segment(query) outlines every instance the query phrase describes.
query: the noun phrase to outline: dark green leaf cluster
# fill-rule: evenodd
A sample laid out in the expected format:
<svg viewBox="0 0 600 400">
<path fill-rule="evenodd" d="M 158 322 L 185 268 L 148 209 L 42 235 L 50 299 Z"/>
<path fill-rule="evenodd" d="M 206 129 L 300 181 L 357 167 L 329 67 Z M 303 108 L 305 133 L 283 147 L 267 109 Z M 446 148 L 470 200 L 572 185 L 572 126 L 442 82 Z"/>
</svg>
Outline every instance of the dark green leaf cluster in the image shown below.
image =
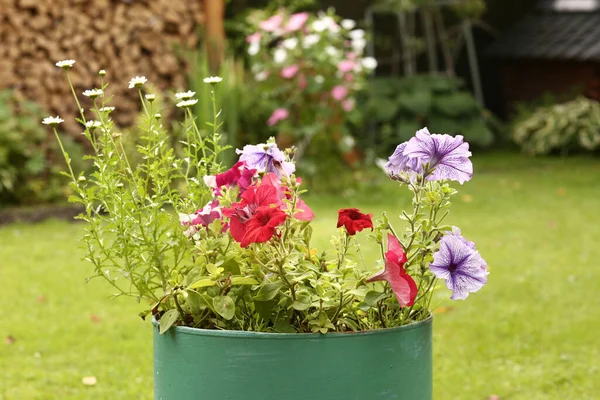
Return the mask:
<svg viewBox="0 0 600 400">
<path fill-rule="evenodd" d="M 464 89 L 464 84 L 460 79 L 443 76 L 418 75 L 404 78 L 377 78 L 370 81 L 366 99 L 366 113 L 377 124 L 378 134 L 376 142 L 380 155 L 388 155 L 392 153 L 396 145 L 411 138 L 418 129 L 426 125 L 431 131 L 454 135 L 461 133 L 470 144 L 482 147 L 490 146 L 494 140 L 493 128 L 495 124 L 490 113 L 480 107 L 472 95 Z"/>
</svg>

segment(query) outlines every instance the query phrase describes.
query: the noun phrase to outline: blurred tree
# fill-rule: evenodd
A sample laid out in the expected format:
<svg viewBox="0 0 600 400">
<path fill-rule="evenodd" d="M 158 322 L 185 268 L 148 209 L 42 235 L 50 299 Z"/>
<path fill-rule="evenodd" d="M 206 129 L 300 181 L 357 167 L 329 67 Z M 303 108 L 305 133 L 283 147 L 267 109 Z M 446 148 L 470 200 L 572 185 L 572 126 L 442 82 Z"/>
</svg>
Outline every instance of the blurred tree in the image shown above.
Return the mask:
<svg viewBox="0 0 600 400">
<path fill-rule="evenodd" d="M 224 0 L 204 0 L 205 22 L 205 46 L 208 53 L 210 72 L 215 75 L 219 70 L 224 56 L 225 40 L 224 20 L 225 10 L 225 4 Z"/>
</svg>

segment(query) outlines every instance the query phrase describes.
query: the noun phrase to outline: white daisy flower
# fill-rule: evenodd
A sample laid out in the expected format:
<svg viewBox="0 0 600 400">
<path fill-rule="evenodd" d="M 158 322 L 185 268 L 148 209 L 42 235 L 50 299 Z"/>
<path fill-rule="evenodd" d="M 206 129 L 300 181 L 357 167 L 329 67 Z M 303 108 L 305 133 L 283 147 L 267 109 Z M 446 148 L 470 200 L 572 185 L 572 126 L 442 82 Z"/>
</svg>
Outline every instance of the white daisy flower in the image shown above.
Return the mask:
<svg viewBox="0 0 600 400">
<path fill-rule="evenodd" d="M 344 29 L 348 30 L 352 30 L 356 25 L 356 22 L 353 20 L 349 19 L 345 19 L 341 21 L 341 25 Z"/>
<path fill-rule="evenodd" d="M 85 90 L 82 94 L 87 97 L 89 97 L 93 99 L 99 96 L 102 96 L 104 93 L 102 89 L 94 89 L 90 90 Z"/>
<path fill-rule="evenodd" d="M 323 17 L 319 19 L 314 21 L 311 26 L 312 26 L 313 30 L 317 32 L 322 32 L 328 29 L 333 21 L 330 17 Z"/>
<path fill-rule="evenodd" d="M 365 37 L 365 31 L 361 29 L 357 29 L 349 32 L 349 35 L 352 40 L 360 39 Z"/>
<path fill-rule="evenodd" d="M 102 76 L 102 77 L 106 75 L 106 71 L 103 69 L 99 71 L 99 75 Z"/>
<path fill-rule="evenodd" d="M 111 106 L 107 106 L 100 108 L 99 111 L 102 112 L 111 112 L 115 110 L 115 107 Z"/>
<path fill-rule="evenodd" d="M 145 96 L 146 100 L 147 100 L 151 102 L 155 100 L 156 96 L 155 94 L 145 94 Z"/>
<path fill-rule="evenodd" d="M 283 63 L 286 59 L 287 57 L 287 53 L 285 49 L 279 48 L 275 50 L 273 54 L 273 58 L 275 63 L 279 64 Z"/>
<path fill-rule="evenodd" d="M 147 81 L 146 77 L 142 76 L 136 76 L 129 81 L 129 88 L 141 88 Z"/>
<path fill-rule="evenodd" d="M 256 81 L 261 82 L 266 80 L 269 74 L 267 73 L 269 72 L 262 70 L 264 71 L 257 72 L 254 76 Z"/>
<path fill-rule="evenodd" d="M 160 113 L 156 113 L 154 116 L 156 120 L 157 118 L 157 120 L 160 119 L 162 117 Z"/>
<path fill-rule="evenodd" d="M 219 83 L 223 80 L 221 77 L 217 76 L 210 76 L 203 79 L 204 84 L 205 83 L 214 84 Z"/>
<path fill-rule="evenodd" d="M 329 56 L 334 58 L 339 56 L 340 55 L 340 51 L 336 48 L 332 46 L 327 46 L 325 49 L 325 51 Z"/>
<path fill-rule="evenodd" d="M 348 135 L 347 135 L 343 137 L 342 142 L 345 147 L 350 148 L 354 148 L 355 144 L 356 144 L 355 140 L 352 136 Z"/>
<path fill-rule="evenodd" d="M 354 50 L 359 53 L 362 53 L 364 49 L 366 46 L 366 40 L 363 38 L 356 38 L 358 39 L 354 39 L 351 41 L 351 45 Z"/>
<path fill-rule="evenodd" d="M 258 42 L 254 42 L 253 44 L 252 42 L 248 48 L 248 54 L 252 56 L 256 55 L 260 50 L 260 45 Z"/>
<path fill-rule="evenodd" d="M 309 48 L 311 47 L 320 41 L 320 35 L 316 34 L 310 34 L 306 36 L 305 36 L 303 40 L 303 47 L 305 48 Z"/>
<path fill-rule="evenodd" d="M 361 62 L 363 67 L 369 70 L 374 70 L 377 66 L 378 64 L 375 58 L 371 57 L 364 57 Z"/>
<path fill-rule="evenodd" d="M 88 128 L 96 128 L 101 126 L 103 124 L 99 121 L 95 120 L 88 120 L 90 121 L 86 121 L 85 126 Z"/>
<path fill-rule="evenodd" d="M 69 60 L 65 60 L 57 62 L 55 65 L 66 70 L 72 68 L 75 62 L 76 61 L 71 59 Z"/>
<path fill-rule="evenodd" d="M 188 91 L 186 92 L 179 92 L 175 94 L 175 97 L 180 100 L 184 100 L 192 98 L 196 93 L 192 91 Z"/>
<path fill-rule="evenodd" d="M 289 50 L 292 50 L 296 48 L 298 44 L 298 39 L 294 37 L 293 38 L 289 38 L 283 41 L 282 43 L 283 47 L 284 47 Z"/>
<path fill-rule="evenodd" d="M 316 83 L 320 84 L 324 83 L 325 79 L 323 76 L 319 75 L 318 75 L 314 77 L 315 82 L 318 82 Z"/>
<path fill-rule="evenodd" d="M 55 126 L 59 124 L 64 122 L 64 120 L 58 116 L 54 117 L 50 117 L 47 117 L 42 120 L 42 123 L 48 125 Z"/>
<path fill-rule="evenodd" d="M 196 104 L 199 101 L 196 99 L 188 99 L 190 100 L 185 100 L 180 102 L 175 105 L 180 108 L 185 107 L 189 107 Z"/>
</svg>

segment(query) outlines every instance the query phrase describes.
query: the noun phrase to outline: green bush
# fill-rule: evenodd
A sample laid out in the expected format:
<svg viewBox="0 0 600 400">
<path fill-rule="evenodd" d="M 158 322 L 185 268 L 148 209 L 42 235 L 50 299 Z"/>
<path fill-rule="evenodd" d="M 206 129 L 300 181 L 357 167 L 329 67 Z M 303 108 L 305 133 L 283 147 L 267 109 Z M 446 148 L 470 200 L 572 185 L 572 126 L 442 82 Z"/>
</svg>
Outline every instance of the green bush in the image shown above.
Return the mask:
<svg viewBox="0 0 600 400">
<path fill-rule="evenodd" d="M 565 154 L 570 151 L 592 151 L 600 148 L 600 102 L 583 97 L 579 97 L 571 101 L 555 105 L 539 107 L 529 114 L 517 119 L 513 129 L 513 140 L 520 145 L 524 152 L 534 155 L 548 154 L 558 152 Z"/>
<path fill-rule="evenodd" d="M 41 125 L 41 121 L 46 115 L 36 103 L 17 98 L 10 90 L 0 91 L 0 204 L 10 204 L 14 205 L 46 203 L 55 201 L 63 198 L 67 189 L 65 178 L 59 175 L 64 166 L 64 162 L 55 142 L 54 137 L 49 135 L 47 130 Z M 66 140 L 65 145 L 75 160 L 81 160 L 83 156 L 82 147 L 72 140 Z M 84 168 L 81 164 L 73 166 L 78 169 Z"/>
<path fill-rule="evenodd" d="M 386 77 L 373 79 L 368 87 L 365 107 L 367 119 L 376 123 L 378 134 L 375 142 L 377 154 L 389 155 L 398 144 L 411 138 L 417 130 L 426 126 L 433 133 L 462 134 L 469 143 L 479 147 L 488 147 L 493 143 L 495 130 L 498 123 L 491 113 L 480 107 L 472 95 L 464 89 L 461 79 L 441 76 L 418 75 L 413 77 L 399 78 Z"/>
</svg>

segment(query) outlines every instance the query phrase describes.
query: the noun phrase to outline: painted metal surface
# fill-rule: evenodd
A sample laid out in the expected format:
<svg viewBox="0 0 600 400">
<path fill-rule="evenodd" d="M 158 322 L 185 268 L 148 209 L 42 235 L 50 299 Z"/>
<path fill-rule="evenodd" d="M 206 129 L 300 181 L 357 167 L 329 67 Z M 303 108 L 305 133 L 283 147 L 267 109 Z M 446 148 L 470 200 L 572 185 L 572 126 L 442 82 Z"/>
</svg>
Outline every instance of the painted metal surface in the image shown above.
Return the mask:
<svg viewBox="0 0 600 400">
<path fill-rule="evenodd" d="M 432 318 L 399 328 L 348 334 L 278 334 L 232 331 L 203 330 L 184 327 L 174 327 L 162 336 L 158 332 L 158 327 L 154 325 L 154 376 L 156 400 L 347 400 L 432 400 Z"/>
</svg>

